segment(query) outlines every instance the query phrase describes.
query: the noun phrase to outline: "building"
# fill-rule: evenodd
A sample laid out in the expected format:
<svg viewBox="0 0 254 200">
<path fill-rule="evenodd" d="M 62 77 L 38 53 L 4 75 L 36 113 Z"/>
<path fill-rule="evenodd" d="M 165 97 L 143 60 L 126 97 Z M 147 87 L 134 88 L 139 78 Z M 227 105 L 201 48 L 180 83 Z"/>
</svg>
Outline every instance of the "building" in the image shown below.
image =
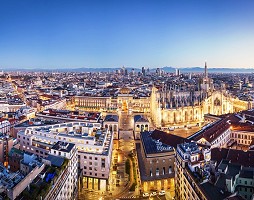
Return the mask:
<svg viewBox="0 0 254 200">
<path fill-rule="evenodd" d="M 27 176 L 33 169 L 35 164 L 36 165 L 38 161 L 39 163 L 39 161 L 38 157 L 34 154 L 26 152 L 23 154 L 23 158 L 20 162 L 20 172 L 25 176 Z"/>
<path fill-rule="evenodd" d="M 47 194 L 45 197 L 45 200 L 60 200 L 64 199 L 69 200 L 75 199 L 77 197 L 78 185 L 78 162 L 77 149 L 75 145 L 76 144 L 65 142 L 57 142 L 51 149 L 48 157 L 44 160 L 47 164 L 49 160 L 50 166 L 54 166 L 60 168 L 62 171 L 56 179 L 51 189 Z M 48 176 L 49 178 L 49 173 Z"/>
<path fill-rule="evenodd" d="M 4 164 L 6 167 L 8 164 L 8 155 L 11 150 L 11 149 L 13 146 L 13 138 L 7 135 L 4 135 L 0 136 L 0 162 Z"/>
<path fill-rule="evenodd" d="M 77 156 L 77 150 L 75 145 L 71 143 L 63 142 L 57 142 L 52 148 L 47 158 L 43 159 L 40 158 L 34 154 L 28 153 L 24 153 L 24 157 L 20 162 L 20 171 L 15 173 L 11 173 L 1 168 L 1 174 L 0 172 L 1 180 L 0 185 L 3 190 L 4 187 L 3 193 L 5 193 L 9 199 L 46 199 L 50 200 L 57 199 L 64 199 L 68 200 L 75 199 L 77 195 L 78 169 Z"/>
<path fill-rule="evenodd" d="M 131 95 L 131 90 L 128 88 L 120 88 L 119 91 L 117 98 L 113 97 L 86 96 L 75 96 L 75 106 L 80 110 L 95 111 L 99 111 L 99 112 L 103 111 L 114 112 L 120 111 L 139 112 L 143 112 L 147 113 L 150 112 L 150 98 L 145 96 L 143 97 L 136 98 L 132 93 Z"/>
<path fill-rule="evenodd" d="M 218 169 L 219 175 L 215 183 L 215 186 L 219 188 L 223 191 L 225 190 L 231 193 L 236 193 L 240 196 L 247 200 L 251 200 L 253 196 L 254 192 L 254 168 L 248 167 L 244 167 L 240 164 L 236 163 L 232 163 L 231 161 L 227 160 L 222 160 L 218 166 Z"/>
<path fill-rule="evenodd" d="M 175 191 L 176 197 L 174 198 L 183 200 L 188 199 L 210 199 L 212 198 L 207 198 L 206 194 L 202 189 L 201 184 L 207 183 L 210 177 L 210 167 L 211 153 L 210 149 L 204 146 L 200 146 L 194 142 L 188 142 L 190 143 L 185 143 L 177 145 L 176 155 L 175 170 L 176 177 L 175 178 Z M 218 198 L 217 193 L 213 193 L 215 199 L 220 199 L 223 194 Z M 211 188 L 213 186 L 206 186 Z"/>
<path fill-rule="evenodd" d="M 142 115 L 135 115 L 134 118 L 134 139 L 140 139 L 140 133 L 145 131 L 149 131 L 149 121 L 146 116 Z"/>
<path fill-rule="evenodd" d="M 219 115 L 237 112 L 252 108 L 250 101 L 246 100 L 241 100 L 231 94 L 222 84 L 218 89 L 214 87 L 218 87 L 208 75 L 208 69 L 205 63 L 205 72 L 203 78 L 194 82 L 191 80 L 186 80 L 186 82 L 182 82 L 179 80 L 174 80 L 170 82 L 164 81 L 158 84 L 155 82 L 151 85 L 138 88 L 133 86 L 128 88 L 124 87 L 114 88 L 112 90 L 106 89 L 102 93 L 100 90 L 94 91 L 89 91 L 86 93 L 77 95 L 74 97 L 75 101 L 75 108 L 81 110 L 99 111 L 112 112 L 117 113 L 118 111 L 122 111 L 131 113 L 133 112 L 138 114 L 145 113 L 152 119 L 157 128 L 190 125 L 201 125 L 204 121 L 204 115 L 207 114 Z"/>
<path fill-rule="evenodd" d="M 78 111 L 63 110 L 51 109 L 46 109 L 41 112 L 37 112 L 35 116 L 41 119 L 45 119 L 52 120 L 58 122 L 66 122 L 73 121 L 86 122 L 90 122 L 94 123 L 97 122 L 99 123 L 101 119 L 101 114 L 100 112 L 96 112 Z"/>
<path fill-rule="evenodd" d="M 24 158 L 24 152 L 14 147 L 10 150 L 8 157 L 8 164 L 10 168 L 10 171 L 15 172 L 19 171 L 20 169 L 20 163 L 23 158 Z"/>
<path fill-rule="evenodd" d="M 10 122 L 7 120 L 2 120 L 1 118 L 0 123 L 0 133 L 5 134 L 9 134 L 11 126 Z"/>
<path fill-rule="evenodd" d="M 18 172 L 13 173 L 6 171 L 6 170 L 1 164 L 0 167 L 0 171 L 1 181 L 0 186 L 2 194 L 0 195 L 6 196 L 10 199 L 13 200 L 20 196 L 21 194 L 33 181 L 42 171 L 44 169 L 45 165 L 37 160 L 33 160 L 30 164 L 32 170 L 25 176 L 18 171 Z"/>
<path fill-rule="evenodd" d="M 62 97 L 63 98 L 55 98 L 46 100 L 42 100 L 42 99 L 37 102 L 37 109 L 38 111 L 42 111 L 46 109 L 60 109 L 58 110 L 65 109 L 66 107 L 66 98 Z"/>
<path fill-rule="evenodd" d="M 78 163 L 79 169 L 81 169 L 83 173 L 83 186 L 87 188 L 101 190 L 103 191 L 107 189 L 108 182 L 109 180 L 112 150 L 113 146 L 113 134 L 107 129 L 102 129 L 99 123 L 71 122 L 54 125 L 37 127 L 29 127 L 24 131 L 18 132 L 18 140 L 20 144 L 20 149 L 29 152 L 33 153 L 41 157 L 46 158 L 54 144 L 58 142 L 58 141 L 74 143 L 77 147 L 78 151 Z"/>
<path fill-rule="evenodd" d="M 175 174 L 174 170 L 175 154 L 174 148 L 171 146 L 163 143 L 158 140 L 154 140 L 152 137 L 152 132 L 145 131 L 140 134 L 140 143 L 136 143 L 136 148 L 138 160 L 140 179 L 141 191 L 145 192 L 157 190 L 158 191 L 163 190 L 167 190 L 174 187 L 174 178 Z"/>
<path fill-rule="evenodd" d="M 189 142 L 177 145 L 175 169 L 176 169 L 175 187 L 176 189 L 176 199 L 226 199 L 230 199 L 232 196 L 236 198 L 250 200 L 253 198 L 254 186 L 254 164 L 252 158 L 254 151 L 245 152 L 241 150 L 222 149 L 216 148 L 211 149 L 209 146 L 204 145 L 193 142 Z M 240 159 L 240 154 L 243 159 Z"/>
<path fill-rule="evenodd" d="M 119 119 L 118 115 L 106 115 L 106 116 L 103 122 L 103 126 L 105 129 L 109 129 L 109 132 L 110 130 L 113 134 L 114 139 L 119 139 Z"/>
</svg>

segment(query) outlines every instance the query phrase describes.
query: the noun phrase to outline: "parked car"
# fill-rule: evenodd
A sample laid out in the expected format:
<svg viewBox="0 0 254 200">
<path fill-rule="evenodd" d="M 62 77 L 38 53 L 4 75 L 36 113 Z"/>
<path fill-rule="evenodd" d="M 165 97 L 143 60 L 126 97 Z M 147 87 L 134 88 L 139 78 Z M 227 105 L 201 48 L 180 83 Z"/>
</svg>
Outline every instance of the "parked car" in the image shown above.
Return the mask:
<svg viewBox="0 0 254 200">
<path fill-rule="evenodd" d="M 157 194 L 157 192 L 153 192 L 149 195 L 152 196 L 156 196 Z"/>
<path fill-rule="evenodd" d="M 143 193 L 143 197 L 149 197 L 149 193 Z"/>
<path fill-rule="evenodd" d="M 159 192 L 159 194 L 160 196 L 165 195 L 165 191 L 163 190 Z"/>
</svg>

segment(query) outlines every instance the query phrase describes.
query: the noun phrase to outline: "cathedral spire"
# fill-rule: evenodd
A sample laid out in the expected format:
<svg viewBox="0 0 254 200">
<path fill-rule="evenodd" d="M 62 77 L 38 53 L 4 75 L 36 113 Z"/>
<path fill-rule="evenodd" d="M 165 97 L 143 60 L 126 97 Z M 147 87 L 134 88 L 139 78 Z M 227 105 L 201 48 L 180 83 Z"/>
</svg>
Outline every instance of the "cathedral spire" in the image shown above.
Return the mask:
<svg viewBox="0 0 254 200">
<path fill-rule="evenodd" d="M 207 63 L 205 61 L 205 79 L 209 78 L 208 77 L 207 68 Z"/>
</svg>

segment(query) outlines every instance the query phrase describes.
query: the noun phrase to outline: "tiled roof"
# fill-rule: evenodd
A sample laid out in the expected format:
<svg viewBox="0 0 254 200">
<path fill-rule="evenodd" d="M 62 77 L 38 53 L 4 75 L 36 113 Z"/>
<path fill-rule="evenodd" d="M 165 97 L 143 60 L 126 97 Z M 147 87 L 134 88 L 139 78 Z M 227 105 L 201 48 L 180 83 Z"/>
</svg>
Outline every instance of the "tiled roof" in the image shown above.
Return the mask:
<svg viewBox="0 0 254 200">
<path fill-rule="evenodd" d="M 248 152 L 241 150 L 231 149 L 221 148 L 223 149 L 217 148 L 215 148 L 211 150 L 211 158 L 219 163 L 223 159 L 228 160 L 232 163 L 236 163 L 244 166 L 245 167 L 254 167 L 254 151 L 249 150 Z"/>
<path fill-rule="evenodd" d="M 227 130 L 229 129 L 231 125 L 229 124 L 233 123 L 238 122 L 240 119 L 234 115 L 232 114 L 233 115 L 229 115 L 221 120 L 220 120 L 212 126 L 208 127 L 201 131 L 198 135 L 193 137 L 192 139 L 193 139 L 196 141 L 201 140 L 199 139 L 203 138 L 210 143 L 217 139 L 217 138 Z"/>
</svg>

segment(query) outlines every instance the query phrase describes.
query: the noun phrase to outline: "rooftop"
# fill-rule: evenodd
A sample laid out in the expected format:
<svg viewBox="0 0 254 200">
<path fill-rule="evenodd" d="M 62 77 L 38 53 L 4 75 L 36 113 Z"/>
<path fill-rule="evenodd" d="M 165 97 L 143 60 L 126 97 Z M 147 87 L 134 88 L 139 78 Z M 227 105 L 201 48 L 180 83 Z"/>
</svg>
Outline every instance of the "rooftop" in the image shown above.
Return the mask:
<svg viewBox="0 0 254 200">
<path fill-rule="evenodd" d="M 64 142 L 59 141 L 50 149 L 55 150 L 56 150 L 69 153 L 70 151 L 71 153 L 71 151 L 75 145 L 75 144 Z"/>
<path fill-rule="evenodd" d="M 152 132 L 142 132 L 141 135 L 141 140 L 146 154 L 150 154 L 161 153 L 170 152 L 174 151 L 173 147 L 169 145 L 163 143 L 159 140 L 156 140 L 151 137 Z"/>
<path fill-rule="evenodd" d="M 118 115 L 106 115 L 105 119 L 103 120 L 106 122 L 118 122 L 119 120 L 119 119 Z"/>
<path fill-rule="evenodd" d="M 135 123 L 138 122 L 149 122 L 146 116 L 142 115 L 135 115 L 134 117 L 134 121 Z"/>
</svg>

